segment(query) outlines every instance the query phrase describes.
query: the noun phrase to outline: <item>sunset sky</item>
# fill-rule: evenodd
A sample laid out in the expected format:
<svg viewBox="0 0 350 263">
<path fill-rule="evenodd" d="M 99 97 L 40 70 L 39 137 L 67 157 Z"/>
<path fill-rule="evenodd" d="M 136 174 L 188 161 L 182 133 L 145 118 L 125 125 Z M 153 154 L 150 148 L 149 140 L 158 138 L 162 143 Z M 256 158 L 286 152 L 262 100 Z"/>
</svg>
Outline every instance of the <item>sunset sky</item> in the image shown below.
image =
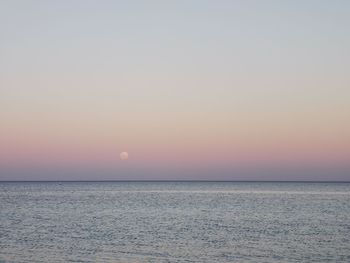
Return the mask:
<svg viewBox="0 0 350 263">
<path fill-rule="evenodd" d="M 350 1 L 304 1 L 131 1 L 26 1 L 2 0 L 0 4 L 0 180 L 280 180 L 350 180 Z M 128 152 L 129 158 L 124 160 L 120 158 L 120 152 Z"/>
</svg>

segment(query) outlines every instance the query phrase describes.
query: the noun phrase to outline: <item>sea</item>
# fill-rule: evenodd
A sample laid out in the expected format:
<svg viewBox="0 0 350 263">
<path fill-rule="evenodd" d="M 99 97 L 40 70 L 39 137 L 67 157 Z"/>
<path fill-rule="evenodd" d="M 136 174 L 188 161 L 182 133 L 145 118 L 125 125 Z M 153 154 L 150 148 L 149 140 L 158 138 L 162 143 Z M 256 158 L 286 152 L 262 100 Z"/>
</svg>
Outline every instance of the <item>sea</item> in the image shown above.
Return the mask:
<svg viewBox="0 0 350 263">
<path fill-rule="evenodd" d="M 350 183 L 252 182 L 0 182 L 0 262 L 129 262 L 319 262 L 350 262 Z"/>
</svg>

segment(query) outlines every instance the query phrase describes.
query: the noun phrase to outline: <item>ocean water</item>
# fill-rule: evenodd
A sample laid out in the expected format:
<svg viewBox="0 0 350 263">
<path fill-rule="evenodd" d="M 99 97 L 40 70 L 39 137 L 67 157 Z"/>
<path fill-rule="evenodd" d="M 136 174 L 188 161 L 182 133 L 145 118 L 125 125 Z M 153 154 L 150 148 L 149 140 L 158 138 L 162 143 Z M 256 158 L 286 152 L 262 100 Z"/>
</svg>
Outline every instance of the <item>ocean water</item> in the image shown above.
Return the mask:
<svg viewBox="0 0 350 263">
<path fill-rule="evenodd" d="M 224 182 L 33 182 L 1 182 L 0 187 L 0 262 L 253 262 L 350 262 L 350 183 L 262 183 Z"/>
</svg>

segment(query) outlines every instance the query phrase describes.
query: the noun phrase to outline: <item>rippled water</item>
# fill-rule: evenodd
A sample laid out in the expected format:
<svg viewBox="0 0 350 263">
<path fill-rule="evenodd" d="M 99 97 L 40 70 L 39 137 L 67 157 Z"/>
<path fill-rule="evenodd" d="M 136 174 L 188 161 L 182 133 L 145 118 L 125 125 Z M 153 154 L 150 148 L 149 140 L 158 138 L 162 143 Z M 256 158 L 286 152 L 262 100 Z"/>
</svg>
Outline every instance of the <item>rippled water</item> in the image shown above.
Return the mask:
<svg viewBox="0 0 350 263">
<path fill-rule="evenodd" d="M 350 262 L 350 183 L 248 183 L 226 182 L 42 182 L 29 182 L 6 183 L 2 182 L 0 188 L 0 262 L 330 262 Z"/>
</svg>

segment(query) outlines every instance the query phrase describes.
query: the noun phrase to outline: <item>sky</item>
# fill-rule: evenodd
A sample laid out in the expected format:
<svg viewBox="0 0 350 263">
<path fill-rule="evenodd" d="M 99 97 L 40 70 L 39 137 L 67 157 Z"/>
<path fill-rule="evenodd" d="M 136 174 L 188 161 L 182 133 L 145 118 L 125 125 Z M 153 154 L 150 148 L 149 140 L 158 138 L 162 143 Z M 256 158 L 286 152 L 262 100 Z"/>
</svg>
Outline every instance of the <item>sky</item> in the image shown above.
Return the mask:
<svg viewBox="0 0 350 263">
<path fill-rule="evenodd" d="M 224 1 L 132 1 L 79 1 L 1 0 L 0 5 L 0 180 L 261 180 L 350 181 L 350 1 L 295 0 L 291 1 Z M 128 159 L 120 158 L 120 152 L 128 152 Z"/>
</svg>

